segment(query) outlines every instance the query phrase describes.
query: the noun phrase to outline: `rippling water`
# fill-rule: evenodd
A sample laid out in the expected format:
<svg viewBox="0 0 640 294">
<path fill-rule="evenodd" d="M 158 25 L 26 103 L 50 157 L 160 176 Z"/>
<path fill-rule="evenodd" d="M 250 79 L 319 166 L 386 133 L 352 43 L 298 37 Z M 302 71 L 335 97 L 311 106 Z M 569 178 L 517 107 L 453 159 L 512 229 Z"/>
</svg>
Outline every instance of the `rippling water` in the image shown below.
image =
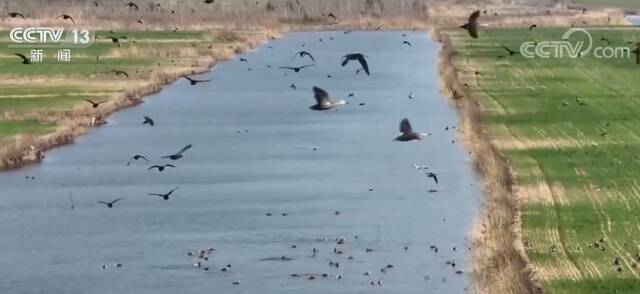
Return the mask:
<svg viewBox="0 0 640 294">
<path fill-rule="evenodd" d="M 478 203 L 479 194 L 467 154 L 454 130 L 445 131 L 445 127 L 457 125 L 456 113 L 437 92 L 437 45 L 423 33 L 382 32 L 364 33 L 321 32 L 288 34 L 245 55 L 249 62 L 234 60 L 217 65 L 209 75 L 213 82 L 191 86 L 184 79 L 149 98 L 145 104 L 113 114 L 106 126 L 91 131 L 72 145 L 50 151 L 42 164 L 0 174 L 0 293 L 13 293 L 273 293 L 462 293 L 467 283 L 466 275 L 456 275 L 446 260 L 456 260 L 456 269 L 467 270 L 468 255 L 466 238 Z M 161 172 L 145 170 L 150 164 L 139 162 L 125 166 L 129 157 L 139 152 L 157 163 L 164 163 L 159 157 L 176 151 L 188 144 L 195 146 L 182 159 L 172 162 L 178 167 Z M 325 88 L 332 96 L 350 101 L 337 111 L 317 112 L 308 109 L 314 103 L 311 86 Z M 420 142 L 393 142 L 401 118 L 409 117 L 415 130 L 433 134 Z M 373 75 L 355 75 L 356 64 L 339 67 L 341 56 L 349 52 L 367 53 Z M 304 45 L 319 63 L 296 74 L 276 67 L 310 63 L 292 55 Z M 198 259 L 187 255 L 187 251 L 215 247 L 209 272 L 191 265 Z M 437 185 L 411 164 L 427 166 L 440 177 Z M 179 185 L 169 202 L 146 194 L 167 191 Z M 313 280 L 289 276 L 294 273 L 330 274 Z M 111 210 L 95 201 L 122 198 Z M 145 114 L 156 120 L 156 127 L 140 125 Z M 287 256 L 291 261 L 264 261 L 260 259 Z M 385 274 L 378 270 L 388 264 L 395 265 Z M 346 238 L 345 245 L 336 245 L 335 238 Z M 383 286 L 369 286 L 369 282 L 383 280 Z M 233 265 L 228 273 L 219 270 L 227 264 Z M 339 261 L 340 268 L 330 267 L 328 262 Z M 437 253 L 429 249 L 430 244 L 440 247 Z M 333 254 L 333 248 L 344 251 L 342 255 Z M 402 44 L 403 40 L 411 41 L 413 48 Z M 70 210 L 70 193 L 76 208 Z M 289 89 L 291 83 L 297 84 L 297 90 Z M 311 258 L 313 247 L 320 251 Z"/>
</svg>

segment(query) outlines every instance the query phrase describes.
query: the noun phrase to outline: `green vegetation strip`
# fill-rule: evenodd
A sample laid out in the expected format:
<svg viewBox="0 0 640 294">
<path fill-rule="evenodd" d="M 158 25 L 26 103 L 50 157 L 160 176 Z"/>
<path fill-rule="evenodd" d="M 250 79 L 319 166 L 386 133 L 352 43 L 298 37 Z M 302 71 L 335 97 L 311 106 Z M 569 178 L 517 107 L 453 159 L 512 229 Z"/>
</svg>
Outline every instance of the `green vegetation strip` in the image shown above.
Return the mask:
<svg viewBox="0 0 640 294">
<path fill-rule="evenodd" d="M 37 135 L 46 134 L 54 131 L 55 127 L 51 125 L 42 123 L 35 121 L 2 121 L 0 124 L 0 139 L 4 139 L 9 138 L 13 136 L 24 134 L 31 135 Z"/>
<path fill-rule="evenodd" d="M 472 40 L 462 31 L 450 32 L 455 50 L 454 61 L 470 91 L 481 102 L 485 115 L 485 124 L 513 168 L 517 184 L 526 195 L 522 200 L 522 230 L 526 251 L 547 293 L 640 293 L 640 213 L 640 65 L 635 65 L 635 56 L 632 52 L 629 58 L 598 59 L 592 55 L 575 59 L 568 58 L 530 59 L 518 55 L 509 56 L 501 44 L 517 51 L 525 41 L 560 41 L 567 28 L 543 29 L 501 29 L 483 30 L 480 39 Z M 640 40 L 640 30 L 616 28 L 590 28 L 596 46 L 633 46 L 628 42 Z"/>
</svg>

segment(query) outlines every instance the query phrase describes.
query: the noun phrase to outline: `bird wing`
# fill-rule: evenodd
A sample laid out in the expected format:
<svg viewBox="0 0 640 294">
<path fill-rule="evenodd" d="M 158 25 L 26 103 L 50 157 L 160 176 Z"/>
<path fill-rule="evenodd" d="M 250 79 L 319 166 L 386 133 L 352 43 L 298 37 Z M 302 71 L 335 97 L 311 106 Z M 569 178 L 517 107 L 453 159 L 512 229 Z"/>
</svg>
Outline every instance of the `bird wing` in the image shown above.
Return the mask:
<svg viewBox="0 0 640 294">
<path fill-rule="evenodd" d="M 183 77 L 191 82 L 195 81 L 191 78 L 185 75 L 183 75 Z"/>
<path fill-rule="evenodd" d="M 284 69 L 296 70 L 294 69 L 296 68 L 291 67 L 280 66 L 279 68 Z"/>
<path fill-rule="evenodd" d="M 94 104 L 98 104 L 97 103 L 89 99 L 86 99 L 84 100 L 90 103 L 96 105 Z"/>
<path fill-rule="evenodd" d="M 75 24 L 75 20 L 73 19 L 74 18 L 68 15 L 66 15 L 66 18 L 70 19 L 72 22 L 73 23 Z"/>
<path fill-rule="evenodd" d="M 192 147 L 192 144 L 190 144 L 188 145 L 183 148 L 182 148 L 179 152 L 175 153 L 179 155 L 183 153 Z"/>
<path fill-rule="evenodd" d="M 480 11 L 478 10 L 476 11 L 475 11 L 469 16 L 468 23 L 471 24 L 477 24 L 477 19 L 478 19 L 480 15 Z"/>
<path fill-rule="evenodd" d="M 107 205 L 110 203 L 103 201 L 97 201 L 97 203 L 99 203 Z"/>
<path fill-rule="evenodd" d="M 159 170 L 160 166 L 156 165 L 154 165 L 150 167 L 146 170 L 150 170 L 154 168 L 158 168 Z"/>
<path fill-rule="evenodd" d="M 316 62 L 314 58 L 309 52 L 304 51 L 300 54 L 303 56 L 306 55 L 310 57 L 310 58 L 314 63 Z"/>
<path fill-rule="evenodd" d="M 329 97 L 328 93 L 324 90 L 315 86 L 313 88 L 314 96 L 317 102 L 317 104 L 321 105 L 325 105 L 330 103 Z"/>
<path fill-rule="evenodd" d="M 342 60 L 341 66 L 343 67 L 347 65 L 349 61 L 350 60 L 349 55 L 347 55 L 343 57 L 343 62 Z"/>
<path fill-rule="evenodd" d="M 18 16 L 19 16 L 24 19 L 25 19 L 24 15 L 20 14 L 22 13 L 17 12 L 13 12 L 9 14 L 13 16 L 13 17 Z"/>
<path fill-rule="evenodd" d="M 298 67 L 298 69 L 303 69 L 307 67 L 314 66 L 314 64 L 308 64 L 310 65 L 306 65 Z"/>
<path fill-rule="evenodd" d="M 170 195 L 179 188 L 181 187 L 179 186 L 176 187 L 170 191 L 166 194 L 167 196 Z"/>
<path fill-rule="evenodd" d="M 212 79 L 208 79 L 204 80 L 193 80 L 196 82 L 210 82 L 211 80 Z"/>
<path fill-rule="evenodd" d="M 165 195 L 157 193 L 149 193 L 148 196 L 153 196 L 164 197 Z"/>
<path fill-rule="evenodd" d="M 357 56 L 357 59 L 360 63 L 367 74 L 368 75 L 370 75 L 369 68 L 366 60 L 362 54 L 361 54 Z"/>
<path fill-rule="evenodd" d="M 21 57 L 23 60 L 28 61 L 28 58 L 24 55 L 20 53 L 14 53 L 14 55 Z"/>
<path fill-rule="evenodd" d="M 119 198 L 114 200 L 110 203 L 113 204 L 114 204 L 119 201 L 123 199 L 121 198 Z"/>
<path fill-rule="evenodd" d="M 175 165 L 169 164 L 165 164 L 164 167 L 170 167 L 175 168 Z"/>
<path fill-rule="evenodd" d="M 405 133 L 410 133 L 412 132 L 412 128 L 410 123 L 408 119 L 407 118 L 403 118 L 405 119 L 401 120 L 399 128 L 400 132 Z"/>
<path fill-rule="evenodd" d="M 149 162 L 149 161 L 146 157 L 141 155 L 137 155 L 137 157 L 141 158 L 139 159 L 144 159 L 145 161 Z"/>
</svg>

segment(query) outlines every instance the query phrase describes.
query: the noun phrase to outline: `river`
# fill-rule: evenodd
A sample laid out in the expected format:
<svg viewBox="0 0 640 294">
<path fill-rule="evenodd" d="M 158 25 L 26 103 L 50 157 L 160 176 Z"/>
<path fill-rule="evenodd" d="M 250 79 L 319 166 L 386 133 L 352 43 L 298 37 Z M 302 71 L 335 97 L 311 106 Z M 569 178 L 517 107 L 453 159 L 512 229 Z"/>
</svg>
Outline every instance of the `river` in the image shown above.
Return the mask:
<svg viewBox="0 0 640 294">
<path fill-rule="evenodd" d="M 468 154 L 456 133 L 457 113 L 438 92 L 437 61 L 439 46 L 423 32 L 321 32 L 313 33 L 289 33 L 235 59 L 217 64 L 210 73 L 199 76 L 213 81 L 192 86 L 184 79 L 147 98 L 144 104 L 112 114 L 107 125 L 92 130 L 73 144 L 51 150 L 43 163 L 0 174 L 0 292 L 9 293 L 245 293 L 464 293 L 468 283 L 468 236 L 481 196 Z M 308 108 L 315 103 L 311 86 L 321 87 L 337 98 L 349 100 L 336 111 L 317 112 Z M 409 117 L 415 131 L 432 133 L 420 141 L 394 142 L 400 119 Z M 352 51 L 366 53 L 373 74 L 355 74 L 357 62 L 340 67 L 341 56 Z M 146 170 L 151 164 L 169 162 L 159 157 L 172 153 L 190 143 L 194 146 L 163 172 Z M 278 67 L 310 64 L 310 58 L 291 57 L 301 48 L 312 53 L 318 64 L 295 73 Z M 201 268 L 193 266 L 199 259 L 187 252 L 213 247 L 210 261 L 201 260 Z M 138 161 L 125 165 L 133 154 L 146 155 L 153 163 Z M 167 201 L 147 193 L 163 193 L 180 186 Z M 123 198 L 110 209 L 96 201 Z M 144 115 L 154 118 L 156 126 L 141 125 Z M 438 185 L 424 174 L 429 171 L 437 173 Z M 344 244 L 337 244 L 336 238 L 344 238 Z M 389 264 L 394 267 L 381 272 Z"/>
</svg>

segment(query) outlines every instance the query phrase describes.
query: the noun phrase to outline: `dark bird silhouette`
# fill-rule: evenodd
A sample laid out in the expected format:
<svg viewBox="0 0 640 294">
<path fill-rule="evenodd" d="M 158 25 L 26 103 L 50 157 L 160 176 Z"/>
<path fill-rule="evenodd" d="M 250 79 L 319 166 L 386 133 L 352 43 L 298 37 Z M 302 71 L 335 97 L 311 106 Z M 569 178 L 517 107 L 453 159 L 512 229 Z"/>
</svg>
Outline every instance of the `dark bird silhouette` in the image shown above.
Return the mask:
<svg viewBox="0 0 640 294">
<path fill-rule="evenodd" d="M 334 14 L 330 12 L 327 16 L 333 18 L 335 21 L 337 18 Z"/>
<path fill-rule="evenodd" d="M 343 57 L 342 64 L 341 62 L 342 67 L 346 66 L 351 60 L 355 60 L 359 62 L 364 70 L 367 74 L 368 75 L 370 75 L 369 67 L 364 55 L 360 53 L 351 53 L 344 56 Z"/>
<path fill-rule="evenodd" d="M 408 41 L 404 40 L 406 41 L 403 41 L 403 44 L 405 44 L 409 46 L 410 47 L 412 47 L 412 44 Z"/>
<path fill-rule="evenodd" d="M 189 81 L 191 85 L 195 85 L 199 83 L 206 82 L 210 82 L 211 80 L 212 79 L 203 80 L 199 80 L 191 78 L 185 75 L 182 76 Z"/>
<path fill-rule="evenodd" d="M 152 196 L 156 196 L 161 197 L 165 200 L 169 200 L 169 196 L 181 186 L 178 186 L 176 187 L 170 191 L 166 193 L 162 194 L 163 193 L 150 193 L 147 195 Z"/>
<path fill-rule="evenodd" d="M 215 2 L 215 0 L 204 0 L 203 2 L 206 4 L 211 4 Z"/>
<path fill-rule="evenodd" d="M 456 100 L 460 99 L 464 97 L 463 95 L 458 93 L 454 88 L 450 88 L 452 94 L 452 98 L 455 100 Z"/>
<path fill-rule="evenodd" d="M 438 183 L 438 179 L 436 174 L 432 172 L 427 172 L 426 175 L 431 178 L 433 178 L 434 181 L 437 185 Z"/>
<path fill-rule="evenodd" d="M 295 58 L 295 56 L 301 56 L 299 57 L 304 58 L 305 55 L 310 57 L 310 58 L 314 63 L 315 64 L 316 62 L 313 56 L 307 51 L 300 51 L 298 52 L 292 57 Z"/>
<path fill-rule="evenodd" d="M 112 70 L 108 72 L 115 73 L 116 76 L 126 76 L 124 77 L 129 78 L 129 74 L 125 71 L 121 70 Z"/>
<path fill-rule="evenodd" d="M 291 83 L 290 87 L 291 89 L 296 90 L 297 88 L 295 84 L 293 83 Z"/>
<path fill-rule="evenodd" d="M 458 27 L 467 30 L 470 36 L 476 39 L 478 38 L 478 28 L 479 24 L 478 23 L 478 19 L 480 15 L 480 11 L 479 10 L 474 12 L 470 15 L 467 23 Z"/>
<path fill-rule="evenodd" d="M 513 56 L 516 55 L 521 53 L 518 51 L 511 50 L 511 49 L 503 45 L 500 46 L 505 49 L 508 53 L 509 56 Z"/>
<path fill-rule="evenodd" d="M 144 120 L 142 124 L 144 125 L 146 124 L 150 124 L 148 125 L 154 126 L 155 124 L 154 120 L 151 118 L 147 116 L 144 116 Z"/>
<path fill-rule="evenodd" d="M 22 62 L 21 63 L 26 65 L 27 64 L 31 64 L 30 60 L 24 55 L 20 53 L 15 53 L 13 54 L 21 58 L 22 58 Z"/>
<path fill-rule="evenodd" d="M 301 70 L 308 67 L 313 66 L 315 65 L 313 64 L 308 64 L 310 65 L 306 65 L 298 67 L 287 67 L 281 66 L 278 68 L 283 69 L 287 69 L 292 70 L 297 73 Z"/>
<path fill-rule="evenodd" d="M 150 170 L 156 168 L 161 172 L 167 167 L 175 168 L 175 166 L 171 164 L 166 164 L 164 165 L 154 165 L 148 168 L 147 170 Z"/>
<path fill-rule="evenodd" d="M 61 15 L 56 17 L 57 18 L 63 18 L 63 20 L 71 20 L 74 25 L 75 23 L 75 21 L 70 15 L 64 14 Z"/>
<path fill-rule="evenodd" d="M 398 141 L 406 141 L 417 140 L 421 140 L 420 134 L 418 133 L 413 132 L 411 125 L 408 119 L 404 118 L 400 123 L 399 129 L 401 133 L 401 135 L 400 135 L 393 140 Z"/>
<path fill-rule="evenodd" d="M 240 58 L 239 61 L 242 62 L 247 62 L 249 61 L 245 58 Z"/>
<path fill-rule="evenodd" d="M 119 39 L 127 39 L 127 37 L 125 36 L 109 36 L 105 38 L 111 39 L 113 43 L 117 43 L 121 40 Z"/>
<path fill-rule="evenodd" d="M 86 102 L 91 103 L 93 108 L 95 108 L 99 107 L 99 105 L 108 102 L 106 101 L 101 101 L 95 102 L 89 99 L 85 99 Z"/>
<path fill-rule="evenodd" d="M 139 6 L 135 3 L 134 2 L 130 2 L 126 4 L 125 3 L 125 7 L 134 8 L 136 10 L 140 10 Z"/>
<path fill-rule="evenodd" d="M 19 17 L 23 19 L 25 19 L 24 15 L 18 12 L 12 12 L 8 13 L 8 17 L 9 16 L 13 18 Z"/>
<path fill-rule="evenodd" d="M 176 153 L 169 155 L 161 157 L 163 158 L 167 158 L 173 160 L 177 160 L 183 157 L 183 155 L 181 155 L 192 147 L 192 146 L 193 145 L 189 144 Z"/>
<path fill-rule="evenodd" d="M 347 103 L 343 100 L 336 101 L 332 101 L 330 98 L 328 93 L 324 90 L 315 86 L 313 87 L 314 97 L 317 102 L 316 104 L 311 106 L 311 109 L 320 111 L 327 110 L 333 108 L 338 105 L 342 105 Z"/>
<path fill-rule="evenodd" d="M 147 162 L 149 162 L 149 160 L 145 157 L 141 155 L 137 154 L 135 155 L 129 159 L 129 160 L 126 165 L 128 166 L 133 162 L 131 161 L 136 161 L 142 159 L 146 161 Z"/>
<path fill-rule="evenodd" d="M 529 31 L 531 31 L 535 28 L 537 28 L 537 25 L 536 24 L 532 24 L 529 28 Z"/>
<path fill-rule="evenodd" d="M 117 202 L 121 200 L 121 198 L 117 198 L 119 199 L 116 199 L 110 202 L 102 201 L 97 201 L 97 203 L 100 203 L 105 205 L 109 208 L 113 208 L 113 205 Z"/>
</svg>

